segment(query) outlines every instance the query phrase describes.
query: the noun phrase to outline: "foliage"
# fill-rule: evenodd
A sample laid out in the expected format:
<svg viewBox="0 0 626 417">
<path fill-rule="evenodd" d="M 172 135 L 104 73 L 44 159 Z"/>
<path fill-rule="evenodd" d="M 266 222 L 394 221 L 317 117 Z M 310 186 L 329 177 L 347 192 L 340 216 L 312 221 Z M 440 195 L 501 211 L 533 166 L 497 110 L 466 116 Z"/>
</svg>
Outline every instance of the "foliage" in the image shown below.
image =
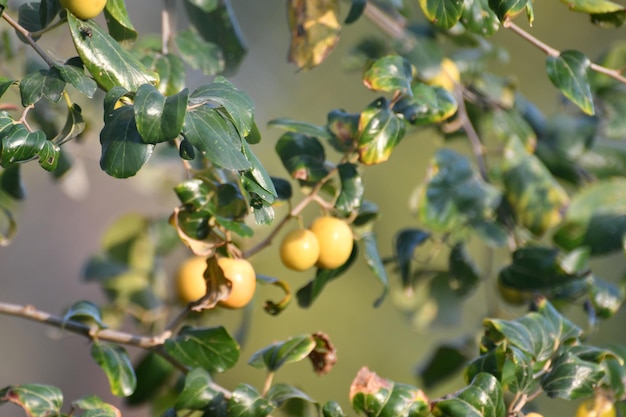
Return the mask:
<svg viewBox="0 0 626 417">
<path fill-rule="evenodd" d="M 39 55 L 41 66 L 23 69 L 20 80 L 0 76 L 0 96 L 16 102 L 0 104 L 0 212 L 3 226 L 0 243 L 9 245 L 16 232 L 15 202 L 26 198 L 21 168 L 33 160 L 57 179 L 72 169 L 66 143 L 78 141 L 93 117 L 76 103 L 83 100 L 103 103 L 100 168 L 113 178 L 133 177 L 149 163 L 164 171 L 172 160 L 182 168 L 174 192 L 180 204 L 161 217 L 134 214 L 121 217 L 102 237 L 101 251 L 87 261 L 83 279 L 100 284 L 108 300 L 102 305 L 78 300 L 61 318 L 0 302 L 0 313 L 16 315 L 79 333 L 91 340 L 91 355 L 109 381 L 111 393 L 125 398 L 128 406 L 152 403 L 156 414 L 264 417 L 298 400 L 327 417 L 346 416 L 334 398 L 319 403 L 294 384 L 274 383 L 274 375 L 286 365 L 309 359 L 316 374 L 330 373 L 338 358 L 330 336 L 320 332 L 279 340 L 253 354 L 247 364 L 267 373 L 261 390 L 243 381 L 230 391 L 213 381 L 215 374 L 227 372 L 240 362 L 240 342 L 221 325 L 206 327 L 200 319 L 204 311 L 219 308 L 238 284 L 227 277 L 218 259 L 248 259 L 266 249 L 286 225 L 295 220 L 302 227 L 304 209 L 315 203 L 322 216 L 349 228 L 339 249 L 346 249 L 340 265 L 318 262 L 312 279 L 295 290 L 296 306 L 290 307 L 293 292 L 286 281 L 257 274 L 257 281 L 281 288 L 284 298 L 264 304 L 269 315 L 289 314 L 288 308 L 308 308 L 363 259 L 383 291 L 373 304 L 379 306 L 393 289 L 418 299 L 415 313 L 426 327 L 447 321 L 478 288 L 496 284 L 506 301 L 520 300 L 529 310 L 515 318 L 503 316 L 498 300 L 491 300 L 481 329 L 471 330 L 460 341 L 441 344 L 419 370 L 425 390 L 451 375 L 463 374 L 465 388 L 435 399 L 418 387 L 388 379 L 362 367 L 350 387 L 349 403 L 359 415 L 394 417 L 514 417 L 522 414 L 538 395 L 568 400 L 599 398 L 617 404 L 626 399 L 626 347 L 615 344 L 604 348 L 587 342 L 592 331 L 619 311 L 624 300 L 622 285 L 600 278 L 591 265 L 596 257 L 626 250 L 625 80 L 619 72 L 626 60 L 624 43 L 616 43 L 595 62 L 577 50 L 556 51 L 513 23 L 520 13 L 531 23 L 535 17 L 532 1 L 484 0 L 419 0 L 420 13 L 412 13 L 407 0 L 353 0 L 342 24 L 339 0 L 288 0 L 287 21 L 291 33 L 288 60 L 304 71 L 322 65 L 351 23 L 367 19 L 385 31 L 386 39 L 364 39 L 351 50 L 350 65 L 361 70 L 363 85 L 378 96 L 356 112 L 330 108 L 325 125 L 279 117 L 266 124 L 283 131 L 273 147 L 285 171 L 285 178 L 273 177 L 254 151 L 261 138 L 253 100 L 226 77 L 236 71 L 248 51 L 229 0 L 184 0 L 184 12 L 190 28 L 173 32 L 175 1 L 163 1 L 163 38 L 159 43 L 136 32 L 123 0 L 107 0 L 105 22 L 78 19 L 55 0 L 32 1 L 13 10 L 0 0 L 3 25 L 13 27 L 20 41 Z M 444 138 L 410 199 L 416 221 L 395 233 L 393 256 L 382 257 L 375 229 L 381 216 L 375 201 L 367 201 L 364 171 L 389 160 L 410 132 L 429 130 Z M 506 79 L 489 72 L 494 50 L 488 37 L 507 28 L 547 53 L 545 74 L 567 101 L 562 113 L 548 118 Z M 0 405 L 13 402 L 31 416 L 57 415 L 120 416 L 121 411 L 95 396 L 82 397 L 63 411 L 63 395 L 57 387 L 33 383 L 7 386 L 0 391 Z M 162 261 L 182 246 L 205 259 L 205 295 L 183 307 L 169 293 Z M 571 11 L 589 14 L 592 24 L 619 28 L 626 18 L 625 8 L 613 2 L 577 0 L 566 4 Z M 62 58 L 50 56 L 37 42 L 67 25 L 76 55 Z M 487 254 L 506 253 L 510 257 L 499 271 L 479 269 L 470 246 Z M 211 80 L 195 89 L 187 88 L 186 68 L 199 70 Z M 566 316 L 567 306 L 584 306 L 585 326 Z M 0 50 L 2 62 L 15 60 L 14 46 L 8 41 Z M 51 108 L 65 115 L 56 128 L 45 122 Z M 127 345 L 146 350 L 136 365 L 127 356 Z M 134 319 L 132 333 L 117 330 L 129 315 Z M 469 143 L 470 153 L 448 146 L 452 141 Z M 166 391 L 170 403 L 157 405 L 157 397 Z M 288 207 L 286 216 L 276 220 L 280 205 Z M 441 315 L 427 315 L 434 304 Z"/>
</svg>

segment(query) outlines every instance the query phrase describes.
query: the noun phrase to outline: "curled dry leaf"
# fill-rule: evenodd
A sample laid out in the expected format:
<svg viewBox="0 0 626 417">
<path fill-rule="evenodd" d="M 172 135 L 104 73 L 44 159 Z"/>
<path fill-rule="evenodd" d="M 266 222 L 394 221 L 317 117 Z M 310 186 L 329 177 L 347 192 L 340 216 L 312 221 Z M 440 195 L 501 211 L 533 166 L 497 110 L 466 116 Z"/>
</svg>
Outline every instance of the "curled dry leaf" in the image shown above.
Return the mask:
<svg viewBox="0 0 626 417">
<path fill-rule="evenodd" d="M 337 362 L 336 350 L 329 337 L 325 333 L 319 332 L 311 334 L 316 343 L 315 347 L 308 356 L 312 363 L 315 372 L 319 375 L 324 375 L 328 374 Z"/>
</svg>

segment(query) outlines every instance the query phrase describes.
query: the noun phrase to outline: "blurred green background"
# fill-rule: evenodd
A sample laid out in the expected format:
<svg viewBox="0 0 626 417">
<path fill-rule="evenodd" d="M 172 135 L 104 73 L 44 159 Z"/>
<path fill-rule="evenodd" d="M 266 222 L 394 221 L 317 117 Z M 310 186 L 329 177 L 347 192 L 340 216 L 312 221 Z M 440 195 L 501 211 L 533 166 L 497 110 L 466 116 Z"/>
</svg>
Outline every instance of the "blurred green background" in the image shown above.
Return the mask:
<svg viewBox="0 0 626 417">
<path fill-rule="evenodd" d="M 70 144 L 77 161 L 75 172 L 62 184 L 55 183 L 34 163 L 24 169 L 28 196 L 18 209 L 19 234 L 11 246 L 0 249 L 0 301 L 31 305 L 58 314 L 78 299 L 103 302 L 99 287 L 79 281 L 85 260 L 99 249 L 100 236 L 117 217 L 131 211 L 165 216 L 178 204 L 170 187 L 178 180 L 175 169 L 158 177 L 149 165 L 136 178 L 120 181 L 109 177 L 98 168 L 100 105 L 86 111 L 92 128 L 82 144 Z M 487 298 L 496 296 L 489 281 L 464 306 L 459 324 L 432 328 L 417 327 L 408 301 L 399 294 L 398 278 L 391 272 L 392 294 L 377 310 L 372 304 L 383 288 L 361 260 L 349 273 L 331 284 L 311 309 L 302 310 L 294 302 L 282 316 L 270 317 L 260 309 L 263 300 L 280 296 L 276 289 L 262 286 L 257 297 L 248 338 L 242 349 L 242 359 L 236 368 L 216 379 L 230 390 L 242 380 L 261 389 L 264 373 L 245 364 L 251 353 L 264 346 L 290 336 L 319 331 L 327 333 L 338 348 L 338 364 L 328 376 L 316 377 L 307 361 L 286 367 L 277 374 L 275 381 L 296 384 L 320 402 L 335 398 L 348 411 L 348 388 L 358 369 L 365 366 L 387 378 L 420 386 L 415 367 L 430 355 L 431 349 L 442 341 L 452 341 L 474 333 L 486 312 Z M 271 118 L 286 117 L 318 124 L 324 124 L 327 111 L 338 107 L 357 113 L 377 96 L 363 86 L 359 74 L 343 71 L 343 56 L 363 34 L 379 31 L 365 19 L 344 28 L 341 42 L 325 63 L 310 72 L 298 72 L 286 60 L 289 39 L 284 1 L 233 0 L 233 5 L 250 50 L 238 74 L 230 79 L 251 96 L 256 106 L 256 118 L 264 138 L 254 149 L 273 176 L 286 176 L 272 149 L 281 132 L 263 127 Z M 60 386 L 67 402 L 93 392 L 116 405 L 121 401 L 110 395 L 105 375 L 90 358 L 88 341 L 81 337 L 11 317 L 0 317 L 0 387 L 21 383 L 42 383 Z M 376 228 L 381 256 L 392 255 L 392 236 L 402 227 L 417 226 L 407 207 L 410 194 L 423 177 L 427 162 L 443 140 L 429 131 L 408 134 L 388 163 L 365 169 L 366 198 L 379 203 L 382 214 Z M 579 49 L 593 59 L 613 41 L 624 37 L 625 30 L 603 30 L 590 25 L 586 16 L 569 12 L 562 2 L 536 2 L 536 20 L 530 32 L 558 49 Z M 490 40 L 508 49 L 511 60 L 493 65 L 495 73 L 515 73 L 520 91 L 549 115 L 559 109 L 562 101 L 544 73 L 544 54 L 503 29 Z M 280 264 L 275 246 L 252 258 L 257 272 L 289 281 L 294 289 L 311 278 L 312 273 L 292 273 Z M 159 32 L 161 3 L 155 0 L 127 0 L 130 15 L 140 34 Z M 625 341 L 623 326 L 624 314 L 617 314 L 594 337 L 594 342 Z M 597 261 L 599 275 L 612 280 L 620 279 L 626 266 L 622 255 Z M 72 56 L 72 45 L 65 28 L 61 28 L 43 45 L 61 57 Z M 222 311 L 211 317 L 210 324 L 225 324 L 231 331 L 238 328 L 242 312 Z M 545 401 L 545 416 L 573 416 L 572 405 L 563 401 Z M 433 398 L 463 386 L 460 376 L 426 393 Z M 166 265 L 171 276 L 187 252 L 180 250 Z M 0 416 L 19 416 L 23 413 L 11 404 L 0 408 Z M 208 81 L 199 74 L 190 71 L 190 88 Z M 123 410 L 125 416 L 148 416 L 148 409 Z M 480 269 L 487 268 L 480 247 L 473 251 Z M 506 255 L 496 254 L 496 264 L 508 262 Z M 259 237 L 269 232 L 269 228 L 258 228 Z M 308 210 L 307 219 L 318 213 Z M 129 349 L 134 358 L 141 352 Z M 347 2 L 343 2 L 343 14 L 347 13 Z M 464 144 L 454 143 L 457 148 L 466 149 Z M 329 159 L 338 157 L 329 151 Z M 521 17 L 518 24 L 527 26 Z"/>
</svg>

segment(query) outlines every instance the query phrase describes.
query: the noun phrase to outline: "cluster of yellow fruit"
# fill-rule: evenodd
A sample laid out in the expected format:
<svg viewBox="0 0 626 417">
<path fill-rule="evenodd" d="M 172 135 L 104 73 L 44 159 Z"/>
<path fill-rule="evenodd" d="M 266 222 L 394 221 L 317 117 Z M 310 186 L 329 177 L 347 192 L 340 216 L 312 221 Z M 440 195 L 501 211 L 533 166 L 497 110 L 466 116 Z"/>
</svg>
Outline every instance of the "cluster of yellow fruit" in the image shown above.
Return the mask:
<svg viewBox="0 0 626 417">
<path fill-rule="evenodd" d="M 329 216 L 324 216 L 316 219 L 308 229 L 298 229 L 287 234 L 280 245 L 280 258 L 285 266 L 295 271 L 304 271 L 314 266 L 325 269 L 334 269 L 343 265 L 349 258 L 353 248 L 353 235 L 349 226 L 342 220 Z"/>
<path fill-rule="evenodd" d="M 80 19 L 86 20 L 93 18 L 97 16 L 102 12 L 105 7 L 107 0 L 60 0 L 61 7 L 68 9 L 73 15 Z"/>
<path fill-rule="evenodd" d="M 253 297 L 256 289 L 256 274 L 250 262 L 244 259 L 237 259 L 220 257 L 217 262 L 225 277 L 231 282 L 230 294 L 226 299 L 218 301 L 220 306 L 234 309 L 243 307 L 249 303 Z M 188 259 L 181 265 L 176 276 L 176 290 L 179 300 L 184 303 L 189 303 L 197 300 L 204 296 L 207 290 L 204 275 L 207 265 L 205 257 L 196 256 Z"/>
</svg>

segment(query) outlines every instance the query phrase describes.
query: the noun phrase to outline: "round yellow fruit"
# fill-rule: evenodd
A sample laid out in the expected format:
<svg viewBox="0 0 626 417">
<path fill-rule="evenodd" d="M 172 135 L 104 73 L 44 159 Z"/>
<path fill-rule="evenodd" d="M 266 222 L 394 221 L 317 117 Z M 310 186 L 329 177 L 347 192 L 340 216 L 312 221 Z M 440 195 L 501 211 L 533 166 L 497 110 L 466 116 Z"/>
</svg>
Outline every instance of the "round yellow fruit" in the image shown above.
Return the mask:
<svg viewBox="0 0 626 417">
<path fill-rule="evenodd" d="M 442 88 L 450 92 L 454 91 L 455 84 L 460 82 L 461 80 L 460 72 L 455 62 L 448 58 L 443 58 L 440 67 L 440 71 L 433 77 L 426 81 L 429 85 L 433 86 L 437 86 Z"/>
<path fill-rule="evenodd" d="M 320 251 L 320 247 L 316 235 L 309 230 L 303 229 L 294 230 L 287 234 L 283 240 L 280 247 L 280 256 L 281 260 L 286 267 L 298 271 L 304 271 L 314 266 L 319 259 Z"/>
<path fill-rule="evenodd" d="M 80 19 L 86 20 L 93 18 L 97 16 L 102 12 L 105 7 L 107 0 L 60 0 L 61 7 L 68 9 L 73 15 Z"/>
<path fill-rule="evenodd" d="M 326 269 L 335 269 L 343 265 L 349 258 L 353 248 L 353 235 L 349 226 L 342 220 L 329 216 L 324 216 L 316 219 L 312 224 L 310 229 L 316 237 L 319 244 L 320 253 L 316 265 L 321 268 Z"/>
<path fill-rule="evenodd" d="M 608 398 L 602 395 L 599 395 L 594 398 L 586 400 L 579 406 L 577 410 L 576 417 L 616 417 L 616 412 L 615 407 L 612 401 Z"/>
<path fill-rule="evenodd" d="M 176 288 L 178 299 L 184 303 L 189 303 L 198 300 L 206 294 L 206 284 L 204 278 L 204 273 L 207 267 L 206 259 L 204 257 L 196 256 L 188 259 L 181 265 L 176 276 Z"/>
<path fill-rule="evenodd" d="M 231 290 L 229 296 L 225 299 L 219 302 L 220 306 L 234 309 L 243 307 L 251 301 L 254 295 L 256 287 L 256 274 L 250 262 L 244 259 L 218 258 L 218 264 L 223 272 L 225 277 L 231 282 Z"/>
<path fill-rule="evenodd" d="M 542 417 L 544 416 L 540 414 L 535 412 L 530 412 L 532 413 L 525 414 L 525 417 Z"/>
</svg>

